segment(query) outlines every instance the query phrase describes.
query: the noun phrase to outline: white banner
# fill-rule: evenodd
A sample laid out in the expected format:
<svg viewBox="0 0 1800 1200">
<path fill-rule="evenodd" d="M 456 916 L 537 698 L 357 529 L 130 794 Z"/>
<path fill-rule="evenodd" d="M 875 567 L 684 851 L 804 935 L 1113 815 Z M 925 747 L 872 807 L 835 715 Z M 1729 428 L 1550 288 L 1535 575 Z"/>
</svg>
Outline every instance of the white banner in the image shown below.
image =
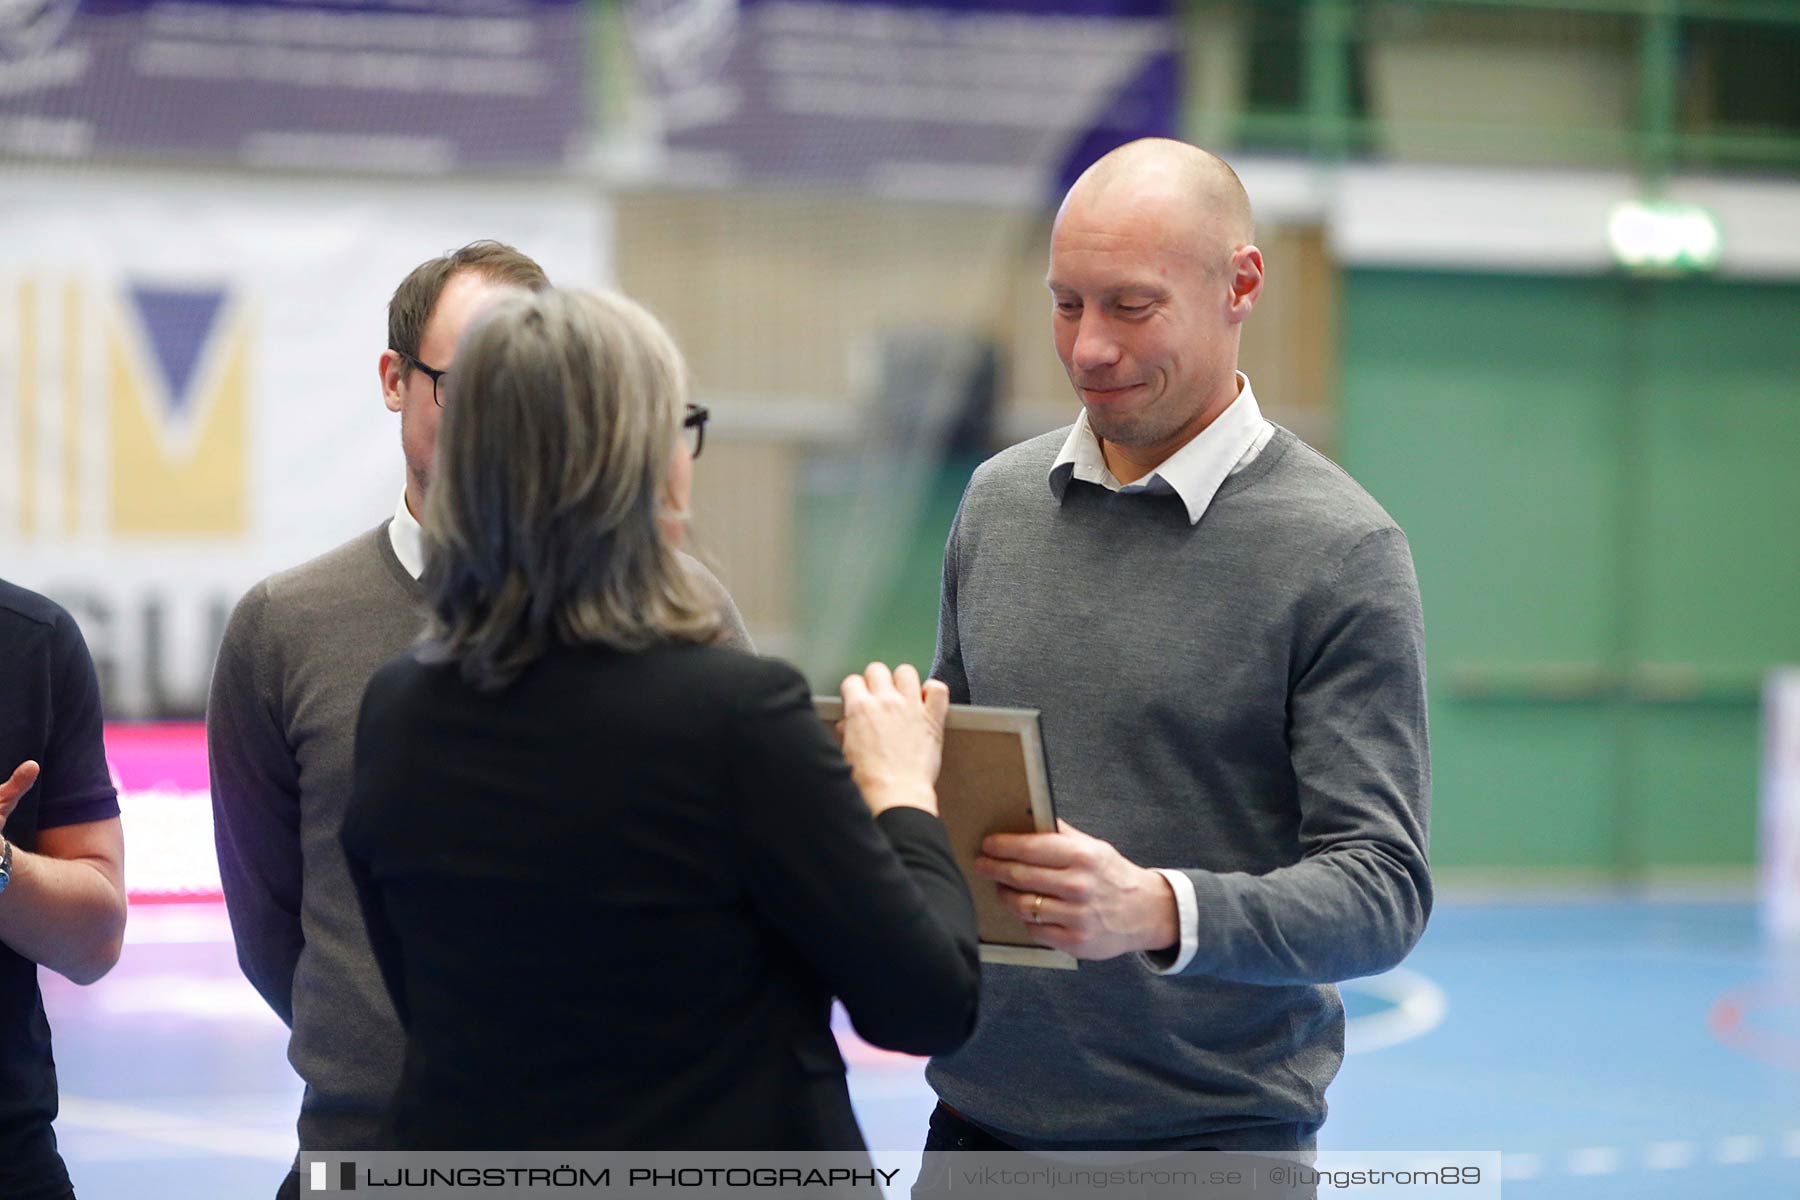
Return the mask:
<svg viewBox="0 0 1800 1200">
<path fill-rule="evenodd" d="M 198 712 L 224 618 L 241 593 L 262 576 L 322 552 L 391 514 L 404 484 L 397 418 L 383 404 L 377 374 L 389 296 L 413 265 L 480 237 L 506 241 L 533 255 L 560 284 L 594 284 L 611 278 L 609 214 L 593 189 L 572 184 L 338 180 L 9 167 L 0 188 L 0 455 L 0 576 L 50 595 L 75 612 L 95 654 L 112 718 Z"/>
<path fill-rule="evenodd" d="M 1778 938 L 1800 939 L 1800 669 L 1790 668 L 1772 672 L 1765 683 L 1763 706 L 1764 749 L 1762 775 L 1762 814 L 1760 840 L 1764 928 Z"/>
</svg>

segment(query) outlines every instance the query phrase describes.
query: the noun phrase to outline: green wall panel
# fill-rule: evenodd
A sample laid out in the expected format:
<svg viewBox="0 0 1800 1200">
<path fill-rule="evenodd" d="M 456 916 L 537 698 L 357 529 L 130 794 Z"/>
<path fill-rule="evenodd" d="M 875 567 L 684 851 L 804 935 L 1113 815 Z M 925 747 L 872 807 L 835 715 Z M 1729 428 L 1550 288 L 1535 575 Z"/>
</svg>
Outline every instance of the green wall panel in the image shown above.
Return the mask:
<svg viewBox="0 0 1800 1200">
<path fill-rule="evenodd" d="M 1744 864 L 1755 860 L 1760 732 L 1757 707 L 1657 707 L 1636 712 L 1632 721 L 1634 819 L 1630 828 L 1633 861 L 1649 866 L 1672 865 L 1718 866 Z"/>
<path fill-rule="evenodd" d="M 1751 861 L 1755 851 L 1762 675 L 1773 662 L 1800 662 L 1800 335 L 1800 287 L 1687 281 L 1639 286 L 1628 303 L 1641 330 L 1641 357 L 1632 381 L 1643 441 L 1633 509 L 1642 513 L 1632 556 L 1639 562 L 1638 659 L 1654 668 L 1651 709 L 1641 720 L 1641 769 L 1633 788 L 1645 862 L 1729 863 Z"/>
<path fill-rule="evenodd" d="M 1426 607 L 1435 765 L 1434 860 L 1441 865 L 1643 867 L 1748 863 L 1754 859 L 1759 677 L 1772 663 L 1800 661 L 1800 345 L 1800 288 L 1717 283 L 1503 277 L 1360 270 L 1346 276 L 1340 450 L 1346 466 L 1399 520 L 1412 541 Z"/>
<path fill-rule="evenodd" d="M 1508 703 L 1490 707 L 1433 699 L 1431 734 L 1435 775 L 1431 861 L 1438 866 L 1529 865 L 1533 867 L 1584 868 L 1610 859 L 1618 836 L 1610 803 L 1616 763 L 1612 713 L 1597 705 L 1584 705 L 1553 713 Z"/>
<path fill-rule="evenodd" d="M 1347 464 L 1410 533 L 1424 585 L 1458 615 L 1452 623 L 1428 622 L 1435 666 L 1523 656 L 1549 661 L 1590 662 L 1607 652 L 1612 634 L 1604 603 L 1617 589 L 1616 565 L 1610 553 L 1618 470 L 1612 452 L 1617 435 L 1608 401 L 1619 358 L 1618 331 L 1600 319 L 1560 323 L 1547 310 L 1541 284 L 1411 276 L 1356 278 L 1346 303 L 1346 344 L 1354 349 L 1345 367 L 1340 446 Z M 1587 315 L 1578 286 L 1570 310 Z"/>
<path fill-rule="evenodd" d="M 1643 301 L 1642 407 L 1645 435 L 1643 502 L 1645 517 L 1643 657 L 1652 662 L 1693 662 L 1714 671 L 1755 669 L 1773 660 L 1800 661 L 1800 288 L 1692 283 L 1663 285 Z"/>
<path fill-rule="evenodd" d="M 1433 858 L 1443 865 L 1589 865 L 1612 854 L 1617 748 L 1614 713 L 1604 704 L 1521 705 L 1507 695 L 1507 684 L 1540 673 L 1571 681 L 1604 670 L 1618 649 L 1609 604 L 1619 587 L 1615 554 L 1618 472 L 1614 383 L 1624 351 L 1618 324 L 1608 319 L 1603 283 L 1365 272 L 1351 274 L 1345 290 L 1345 356 L 1339 445 L 1345 464 L 1407 530 L 1419 572 L 1427 627 L 1434 762 Z"/>
</svg>

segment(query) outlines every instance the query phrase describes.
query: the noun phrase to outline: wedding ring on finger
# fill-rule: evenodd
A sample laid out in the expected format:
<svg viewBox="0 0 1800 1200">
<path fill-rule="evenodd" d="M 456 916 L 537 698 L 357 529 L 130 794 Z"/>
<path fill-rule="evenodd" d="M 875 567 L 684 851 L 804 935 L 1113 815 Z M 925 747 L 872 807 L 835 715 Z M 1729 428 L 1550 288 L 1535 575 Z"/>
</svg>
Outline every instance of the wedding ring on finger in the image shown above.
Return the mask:
<svg viewBox="0 0 1800 1200">
<path fill-rule="evenodd" d="M 1042 924 L 1041 910 L 1045 897 L 1041 894 L 1037 894 L 1034 899 L 1030 917 L 1031 923 L 1036 924 Z"/>
</svg>

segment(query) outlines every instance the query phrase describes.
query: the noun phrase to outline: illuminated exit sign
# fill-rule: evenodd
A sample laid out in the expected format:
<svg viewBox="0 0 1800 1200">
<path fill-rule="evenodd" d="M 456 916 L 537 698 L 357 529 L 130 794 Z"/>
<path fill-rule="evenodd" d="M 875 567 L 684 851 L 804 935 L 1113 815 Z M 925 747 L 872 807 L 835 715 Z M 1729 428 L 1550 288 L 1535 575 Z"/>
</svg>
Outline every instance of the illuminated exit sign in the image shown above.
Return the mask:
<svg viewBox="0 0 1800 1200">
<path fill-rule="evenodd" d="M 1717 223 L 1711 212 L 1701 206 L 1668 202 L 1636 201 L 1620 204 L 1613 209 L 1608 224 L 1608 241 L 1615 261 L 1628 270 L 1661 273 L 1710 271 L 1719 261 L 1722 241 Z"/>
</svg>

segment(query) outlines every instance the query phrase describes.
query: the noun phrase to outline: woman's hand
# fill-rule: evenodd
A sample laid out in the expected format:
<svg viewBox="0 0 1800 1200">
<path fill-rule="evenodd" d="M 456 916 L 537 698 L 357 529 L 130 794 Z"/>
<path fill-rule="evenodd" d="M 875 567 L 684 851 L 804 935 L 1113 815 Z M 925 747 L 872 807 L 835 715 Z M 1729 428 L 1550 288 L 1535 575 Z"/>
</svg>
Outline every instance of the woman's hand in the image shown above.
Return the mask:
<svg viewBox="0 0 1800 1200">
<path fill-rule="evenodd" d="M 907 805 L 937 814 L 935 783 L 941 763 L 945 718 L 950 698 L 945 684 L 934 679 L 921 686 L 916 668 L 904 663 L 892 672 L 884 663 L 870 663 L 863 673 L 847 676 L 840 688 L 844 704 L 843 749 L 863 798 L 874 816 L 895 805 Z"/>
</svg>

